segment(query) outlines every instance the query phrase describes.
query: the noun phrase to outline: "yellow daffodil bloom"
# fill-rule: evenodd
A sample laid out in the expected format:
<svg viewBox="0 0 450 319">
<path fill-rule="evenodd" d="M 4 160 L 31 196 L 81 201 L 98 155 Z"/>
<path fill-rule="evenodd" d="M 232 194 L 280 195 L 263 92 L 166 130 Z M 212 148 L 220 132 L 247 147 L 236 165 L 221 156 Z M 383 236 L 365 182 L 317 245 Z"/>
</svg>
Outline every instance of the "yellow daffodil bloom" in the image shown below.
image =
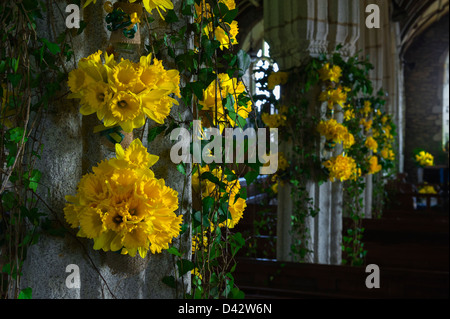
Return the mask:
<svg viewBox="0 0 450 319">
<path fill-rule="evenodd" d="M 329 180 L 333 182 L 337 180 L 342 182 L 351 179 L 357 179 L 360 175 L 360 171 L 357 167 L 356 163 L 354 159 L 350 157 L 342 155 L 337 155 L 339 156 L 334 157 L 327 161 L 323 165 L 329 170 Z"/>
<path fill-rule="evenodd" d="M 368 160 L 369 165 L 368 169 L 368 173 L 371 174 L 375 174 L 381 171 L 382 167 L 378 162 L 378 157 L 376 156 L 371 156 Z"/>
<path fill-rule="evenodd" d="M 342 70 L 339 66 L 335 65 L 333 65 L 330 69 L 330 63 L 326 63 L 318 72 L 319 72 L 319 79 L 324 82 L 329 81 L 333 82 L 338 83 L 340 78 L 342 74 Z"/>
<path fill-rule="evenodd" d="M 78 61 L 78 68 L 69 73 L 68 84 L 71 91 L 70 98 L 81 98 L 80 112 L 84 115 L 96 113 L 99 120 L 103 121 L 104 126 L 109 127 L 120 125 L 124 131 L 129 132 L 144 125 L 146 116 L 161 125 L 170 113 L 173 104 L 179 104 L 171 95 L 173 94 L 181 98 L 179 83 L 180 77 L 178 70 L 166 70 L 159 59 L 152 59 L 151 54 L 141 57 L 138 64 L 124 59 L 117 63 L 112 55 L 104 54 L 104 63 L 101 58 L 102 50 Z"/>
<path fill-rule="evenodd" d="M 430 153 L 423 151 L 422 151 L 418 153 L 420 154 L 416 154 L 415 158 L 417 163 L 421 166 L 433 166 L 434 164 L 434 157 Z"/>
<path fill-rule="evenodd" d="M 126 151 L 120 146 L 116 147 L 118 157 L 103 161 L 93 168 L 93 172 L 83 176 L 78 185 L 76 196 L 66 196 L 67 203 L 64 209 L 64 215 L 67 222 L 74 228 L 79 228 L 77 236 L 89 238 L 94 240 L 94 249 L 108 251 L 120 251 L 133 257 L 138 253 L 143 259 L 148 252 L 157 253 L 168 248 L 173 238 L 178 236 L 181 230 L 182 216 L 178 216 L 174 213 L 178 208 L 178 196 L 177 192 L 166 186 L 164 180 L 156 178 L 149 168 L 158 158 L 149 154 L 139 140 L 134 140 Z"/>
<path fill-rule="evenodd" d="M 370 150 L 371 150 L 375 153 L 379 152 L 378 151 L 378 144 L 375 139 L 371 136 L 368 136 L 366 140 L 364 145 Z"/>
<path fill-rule="evenodd" d="M 164 18 L 160 10 L 166 11 L 167 10 L 173 10 L 174 8 L 173 3 L 169 0 L 143 0 L 143 3 L 146 10 L 151 14 L 152 14 L 152 10 L 155 9 L 157 10 L 161 18 L 164 20 Z M 132 3 L 136 1 L 137 0 L 129 0 L 130 3 Z"/>
<path fill-rule="evenodd" d="M 394 151 L 391 148 L 385 147 L 380 152 L 381 157 L 387 160 L 391 161 L 395 160 L 395 155 Z"/>
<path fill-rule="evenodd" d="M 249 101 L 244 105 L 238 105 L 237 101 L 239 95 L 245 92 L 245 87 L 243 83 L 234 78 L 231 79 L 226 73 L 220 73 L 217 77 L 203 92 L 205 97 L 199 103 L 202 107 L 202 112 L 209 112 L 214 123 L 205 123 L 205 127 L 209 125 L 215 125 L 219 124 L 221 132 L 228 122 L 233 128 L 236 124 L 234 120 L 225 112 L 222 100 L 225 99 L 230 93 L 233 97 L 235 102 L 234 105 L 234 109 L 235 113 L 244 119 L 247 119 L 252 107 L 251 101 Z M 217 119 L 219 123 L 216 123 L 216 111 L 217 113 Z"/>
<path fill-rule="evenodd" d="M 217 200 L 227 194 L 229 195 L 228 208 L 229 214 L 227 220 L 219 224 L 219 227 L 223 227 L 234 228 L 243 216 L 243 213 L 247 205 L 245 200 L 242 198 L 236 198 L 236 197 L 240 190 L 241 186 L 238 178 L 230 182 L 223 173 L 221 166 L 210 171 L 209 165 L 201 168 L 192 176 L 192 185 L 195 192 L 199 193 L 201 192 L 203 197 L 212 197 Z M 206 172 L 210 172 L 222 182 L 226 185 L 225 190 L 221 191 L 217 185 L 209 180 L 202 180 L 201 186 L 199 176 Z"/>
<path fill-rule="evenodd" d="M 329 109 L 333 109 L 334 106 L 337 105 L 341 106 L 341 108 L 345 108 L 345 104 L 347 100 L 347 94 L 350 90 L 351 89 L 344 87 L 340 86 L 335 89 L 328 89 L 320 94 L 319 97 L 320 102 L 327 102 L 328 106 Z"/>
<path fill-rule="evenodd" d="M 318 124 L 317 129 L 320 135 L 324 136 L 327 141 L 331 141 L 335 143 L 343 143 L 344 148 L 348 149 L 353 145 L 355 141 L 353 136 L 348 130 L 345 126 L 339 123 L 335 119 L 331 119 L 326 121 L 323 120 Z"/>
</svg>

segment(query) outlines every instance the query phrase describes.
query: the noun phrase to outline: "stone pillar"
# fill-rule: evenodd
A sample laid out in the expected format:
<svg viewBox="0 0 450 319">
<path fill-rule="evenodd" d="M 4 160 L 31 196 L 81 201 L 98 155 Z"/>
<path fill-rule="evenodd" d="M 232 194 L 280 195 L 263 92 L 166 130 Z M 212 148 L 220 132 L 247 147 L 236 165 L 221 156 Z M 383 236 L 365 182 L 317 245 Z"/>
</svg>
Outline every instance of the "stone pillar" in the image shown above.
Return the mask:
<svg viewBox="0 0 450 319">
<path fill-rule="evenodd" d="M 34 298 L 173 298 L 182 296 L 183 290 L 188 291 L 190 286 L 190 276 L 183 277 L 177 290 L 169 287 L 162 282 L 164 276 L 176 275 L 175 258 L 166 252 L 159 254 L 150 254 L 144 261 L 140 256 L 132 257 L 112 252 L 94 251 L 92 240 L 75 237 L 76 231 L 71 230 L 72 234 L 67 233 L 63 238 L 42 234 L 38 243 L 30 248 L 23 270 L 22 287 L 32 287 Z M 99 161 L 114 155 L 111 145 L 105 144 L 99 136 L 93 133 L 93 127 L 99 124 L 95 116 L 82 116 L 79 112 L 78 100 L 69 100 L 63 99 L 49 106 L 44 125 L 46 129 L 43 136 L 44 151 L 38 167 L 43 171 L 42 184 L 48 187 L 48 191 L 42 187 L 40 195 L 48 204 L 57 219 L 65 224 L 63 210 L 66 202 L 64 195 L 75 194 L 77 185 L 82 175 L 89 171 Z M 73 47 L 77 61 L 99 50 L 106 51 L 109 44 L 110 34 L 104 21 L 106 13 L 103 9 L 104 0 L 100 0 L 80 10 L 82 19 L 87 22 L 87 27 L 81 35 L 74 38 Z M 176 190 L 179 194 L 180 212 L 188 212 L 191 199 L 190 191 L 186 191 L 183 186 L 190 190 L 190 181 L 185 185 L 174 164 L 170 162 L 169 153 L 170 141 L 165 139 L 148 146 L 144 137 L 143 142 L 149 149 L 150 153 L 160 156 L 159 165 L 154 168 L 156 177 L 165 179 L 166 185 Z M 80 273 L 80 288 L 67 288 L 66 279 L 70 272 L 66 272 L 66 267 L 71 264 L 78 265 Z M 59 1 L 60 11 L 55 7 L 49 7 L 53 14 L 55 25 L 60 32 L 66 27 L 59 13 L 64 11 L 66 4 Z M 190 231 L 173 241 L 180 250 L 190 252 Z M 55 39 L 50 26 L 46 29 L 46 16 L 40 30 L 47 30 L 46 38 Z M 165 25 L 154 9 L 153 16 L 156 20 L 151 26 Z M 182 1 L 173 0 L 177 9 Z M 137 59 L 141 53 L 136 52 L 131 55 Z M 74 67 L 73 63 L 66 65 L 69 71 Z M 143 34 L 141 38 L 146 39 L 149 34 Z M 173 111 L 178 115 L 178 110 L 173 107 Z M 168 68 L 164 60 L 163 65 Z"/>
<path fill-rule="evenodd" d="M 397 155 L 398 167 L 399 173 L 403 171 L 404 118 L 403 75 L 402 66 L 399 55 L 400 41 L 399 27 L 398 23 L 392 23 L 390 16 L 390 2 L 385 0 L 363 0 L 361 7 L 361 37 L 357 44 L 357 48 L 363 57 L 369 56 L 369 61 L 376 67 L 368 73 L 373 85 L 375 95 L 379 89 L 383 89 L 386 93 L 386 111 L 392 115 L 397 127 L 398 136 Z M 373 197 L 373 176 L 370 175 L 365 178 L 364 207 L 363 213 L 365 218 L 372 218 L 372 202 L 377 199 Z M 380 28 L 367 28 L 365 22 L 366 17 L 365 8 L 370 4 L 377 4 L 380 10 Z"/>
<path fill-rule="evenodd" d="M 279 65 L 282 71 L 292 71 L 304 64 L 305 60 L 310 57 L 333 51 L 338 44 L 342 45 L 340 52 L 346 57 L 354 54 L 360 30 L 360 0 L 308 0 L 304 1 L 292 0 L 284 0 L 276 1 L 264 0 L 264 10 L 265 38 L 271 49 L 271 55 Z M 309 261 L 328 264 L 340 264 L 341 260 L 342 216 L 342 183 L 325 183 L 320 186 L 313 180 L 307 183 L 307 188 L 315 206 L 321 210 L 315 218 L 310 218 L 307 223 L 311 233 L 311 240 L 309 248 L 314 251 Z M 279 187 L 278 203 L 278 219 L 279 227 L 277 231 L 277 259 L 287 261 L 292 260 L 289 249 L 292 240 L 290 228 L 292 209 L 292 201 L 289 187 Z M 311 114 L 317 114 L 321 106 L 315 101 L 311 101 Z"/>
</svg>

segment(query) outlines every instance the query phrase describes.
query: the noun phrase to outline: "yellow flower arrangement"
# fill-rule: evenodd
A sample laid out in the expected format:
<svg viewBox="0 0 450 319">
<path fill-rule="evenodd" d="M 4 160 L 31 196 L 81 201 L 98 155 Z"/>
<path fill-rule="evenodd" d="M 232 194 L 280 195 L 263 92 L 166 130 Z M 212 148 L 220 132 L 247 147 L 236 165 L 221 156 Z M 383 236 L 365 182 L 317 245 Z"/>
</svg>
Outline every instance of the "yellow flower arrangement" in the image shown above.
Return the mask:
<svg viewBox="0 0 450 319">
<path fill-rule="evenodd" d="M 344 119 L 345 121 L 349 121 L 355 118 L 355 113 L 353 109 L 349 108 L 347 108 L 344 113 Z"/>
<path fill-rule="evenodd" d="M 375 153 L 379 152 L 378 151 L 378 144 L 376 140 L 371 136 L 368 136 L 366 140 L 364 145 L 370 150 L 371 150 Z"/>
<path fill-rule="evenodd" d="M 368 165 L 369 163 L 368 169 L 368 173 L 371 174 L 375 174 L 382 170 L 382 166 L 378 163 L 378 157 L 376 156 L 371 156 L 368 160 Z"/>
<path fill-rule="evenodd" d="M 337 180 L 344 181 L 351 179 L 355 179 L 359 177 L 361 173 L 360 169 L 356 166 L 356 161 L 352 158 L 341 154 L 328 160 L 323 164 L 325 168 L 327 168 L 329 172 L 329 180 L 333 182 Z"/>
<path fill-rule="evenodd" d="M 434 164 L 434 156 L 429 153 L 425 151 L 420 151 L 419 153 L 415 155 L 415 159 L 418 164 L 423 167 L 426 166 L 433 166 Z"/>
<path fill-rule="evenodd" d="M 268 77 L 268 89 L 270 90 L 274 90 L 276 86 L 286 84 L 288 80 L 289 75 L 287 72 L 283 72 L 279 71 L 280 72 L 275 72 L 270 74 Z"/>
<path fill-rule="evenodd" d="M 164 12 L 168 9 L 169 10 L 173 10 L 174 8 L 173 3 L 169 0 L 143 0 L 143 3 L 146 10 L 151 14 L 153 9 L 156 9 L 163 20 L 164 20 L 164 18 L 160 10 L 163 10 Z M 129 0 L 130 3 L 132 3 L 136 1 L 137 0 Z"/>
<path fill-rule="evenodd" d="M 434 186 L 430 185 L 425 185 L 421 187 L 420 186 L 418 193 L 421 194 L 438 194 Z"/>
<path fill-rule="evenodd" d="M 364 116 L 368 117 L 369 115 L 373 110 L 371 106 L 371 102 L 369 101 L 365 101 L 364 104 L 364 106 L 360 111 L 361 114 L 364 114 Z"/>
<path fill-rule="evenodd" d="M 125 151 L 120 145 L 116 143 L 116 157 L 108 160 L 103 161 L 93 168 L 93 172 L 83 176 L 78 185 L 76 196 L 66 196 L 67 203 L 64 209 L 65 218 L 72 228 L 79 228 L 77 236 L 94 239 L 94 250 L 115 251 L 120 251 L 133 257 L 138 253 L 143 259 L 148 252 L 155 253 L 160 253 L 163 249 L 167 249 L 173 238 L 179 235 L 181 229 L 182 215 L 178 216 L 174 213 L 178 208 L 178 192 L 165 185 L 164 179 L 156 179 L 150 168 L 159 158 L 154 155 L 150 155 L 139 139 L 135 139 Z"/>
<path fill-rule="evenodd" d="M 235 120 L 230 117 L 224 109 L 222 99 L 225 99 L 230 94 L 234 97 L 234 109 L 235 113 L 244 119 L 247 119 L 252 107 L 251 101 L 249 101 L 244 105 L 238 105 L 237 101 L 239 95 L 245 92 L 245 87 L 243 83 L 234 78 L 231 79 L 226 73 L 220 73 L 214 81 L 203 91 L 205 97 L 199 103 L 202 107 L 202 111 L 209 112 L 213 121 L 213 125 L 219 124 L 221 132 L 226 125 L 224 123 L 229 123 L 233 128 L 236 124 Z M 217 119 L 218 123 L 216 123 L 216 110 L 217 112 Z M 204 123 L 206 127 L 208 123 Z"/>
<path fill-rule="evenodd" d="M 393 150 L 389 147 L 384 147 L 380 152 L 381 157 L 387 160 L 391 161 L 395 160 L 395 154 Z"/>
<path fill-rule="evenodd" d="M 364 118 L 360 120 L 359 124 L 363 126 L 365 131 L 368 132 L 372 128 L 373 124 L 373 120 Z"/>
<path fill-rule="evenodd" d="M 238 44 L 237 40 L 237 36 L 239 32 L 238 23 L 237 21 L 233 21 L 229 23 L 221 21 L 218 26 L 213 26 L 212 22 L 206 23 L 204 24 L 206 25 L 203 29 L 203 33 L 209 37 L 210 35 L 214 34 L 216 40 L 220 42 L 220 49 L 223 50 L 224 48 L 229 49 L 231 44 L 232 45 Z M 203 19 L 209 19 L 213 17 L 213 12 L 212 12 L 210 4 L 203 0 L 198 4 L 196 3 L 194 4 L 197 18 L 196 21 L 199 22 Z M 227 6 L 228 10 L 234 10 L 236 6 L 235 0 L 219 0 L 219 3 L 223 3 Z"/>
<path fill-rule="evenodd" d="M 276 128 L 281 127 L 286 125 L 287 118 L 287 114 L 288 110 L 286 106 L 282 106 L 280 109 L 279 113 L 272 114 L 264 113 L 260 116 L 264 124 L 268 127 L 272 128 Z"/>
<path fill-rule="evenodd" d="M 345 108 L 345 104 L 347 100 L 347 94 L 351 89 L 346 87 L 338 86 L 336 89 L 330 88 L 325 91 L 321 92 L 319 96 L 319 101 L 322 102 L 327 102 L 328 106 L 329 109 L 333 109 L 334 105 L 338 105 L 342 108 Z"/>
<path fill-rule="evenodd" d="M 328 81 L 338 83 L 340 78 L 342 75 L 342 70 L 339 66 L 335 65 L 333 65 L 330 69 L 330 63 L 326 63 L 318 72 L 319 72 L 319 79 L 324 82 Z"/>
<path fill-rule="evenodd" d="M 84 115 L 96 114 L 106 127 L 112 127 L 118 125 L 126 132 L 130 132 L 135 128 L 143 127 L 146 116 L 158 123 L 162 124 L 169 114 L 173 104 L 178 104 L 177 100 L 171 97 L 172 93 L 181 98 L 179 84 L 180 78 L 178 70 L 165 70 L 161 62 L 150 55 L 141 57 L 138 64 L 124 59 L 117 63 L 112 55 L 104 54 L 104 64 L 101 59 L 102 51 L 97 52 L 79 61 L 78 68 L 73 70 L 69 73 L 68 84 L 72 93 L 69 97 L 81 99 L 80 113 Z"/>
<path fill-rule="evenodd" d="M 226 194 L 229 194 L 228 208 L 229 214 L 228 219 L 218 225 L 220 227 L 234 228 L 243 216 L 243 213 L 247 205 L 246 200 L 240 197 L 236 198 L 240 190 L 241 186 L 239 180 L 228 181 L 220 166 L 211 170 L 210 170 L 209 166 L 200 167 L 198 171 L 193 174 L 192 181 L 192 186 L 195 192 L 201 192 L 204 198 L 209 196 L 218 200 Z M 226 185 L 225 190 L 220 190 L 217 184 L 211 181 L 202 179 L 202 182 L 200 186 L 200 175 L 206 172 L 210 172 L 222 182 Z"/>
<path fill-rule="evenodd" d="M 322 120 L 317 126 L 317 130 L 319 134 L 325 137 L 327 141 L 330 141 L 336 143 L 340 143 L 342 142 L 345 149 L 350 148 L 355 142 L 354 136 L 348 130 L 345 126 L 339 123 L 335 119 L 331 119 L 326 121 Z"/>
</svg>

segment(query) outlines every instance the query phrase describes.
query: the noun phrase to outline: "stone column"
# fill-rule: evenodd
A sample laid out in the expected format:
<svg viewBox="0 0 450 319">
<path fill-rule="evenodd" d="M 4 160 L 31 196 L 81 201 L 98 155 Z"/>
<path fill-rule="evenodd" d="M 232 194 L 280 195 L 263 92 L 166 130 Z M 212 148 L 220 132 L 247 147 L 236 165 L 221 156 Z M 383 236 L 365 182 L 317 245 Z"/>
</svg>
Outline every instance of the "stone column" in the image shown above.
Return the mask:
<svg viewBox="0 0 450 319">
<path fill-rule="evenodd" d="M 342 45 L 340 52 L 346 57 L 354 54 L 360 30 L 360 0 L 308 0 L 304 1 L 290 0 L 271 1 L 264 0 L 264 10 L 265 38 L 271 49 L 271 55 L 276 61 L 282 71 L 292 71 L 303 65 L 306 59 L 333 51 L 338 44 Z M 342 183 L 325 183 L 320 186 L 313 180 L 307 183 L 307 187 L 310 197 L 314 199 L 314 205 L 321 210 L 315 218 L 310 218 L 307 223 L 311 233 L 310 249 L 314 251 L 308 260 L 312 262 L 330 264 L 340 264 L 341 260 L 342 216 Z M 277 231 L 277 260 L 292 260 L 289 249 L 292 240 L 290 229 L 290 225 L 292 210 L 292 201 L 289 187 L 280 187 L 278 201 L 278 219 L 279 227 Z M 321 106 L 313 99 L 310 104 L 312 108 L 311 113 L 316 115 Z M 318 149 L 319 155 L 322 150 Z"/>
<path fill-rule="evenodd" d="M 177 290 L 169 287 L 162 282 L 163 277 L 172 275 L 176 276 L 175 262 L 172 255 L 165 252 L 156 255 L 150 254 L 144 261 L 140 256 L 132 257 L 111 252 L 96 251 L 92 249 L 93 244 L 92 240 L 75 237 L 72 229 L 72 235 L 67 233 L 63 238 L 46 235 L 42 235 L 38 243 L 30 248 L 23 270 L 22 287 L 32 287 L 34 298 L 173 298 L 182 297 L 183 289 L 188 292 L 190 285 L 190 276 L 185 276 L 180 282 Z M 78 100 L 68 100 L 64 99 L 49 106 L 44 125 L 46 129 L 43 136 L 44 151 L 38 167 L 43 171 L 42 183 L 48 187 L 48 192 L 42 188 L 40 196 L 46 201 L 57 219 L 64 222 L 63 209 L 65 205 L 65 195 L 75 194 L 77 185 L 82 175 L 89 171 L 99 161 L 114 155 L 112 145 L 103 142 L 99 135 L 93 133 L 93 127 L 99 124 L 95 116 L 82 116 L 79 112 Z M 73 48 L 75 52 L 77 61 L 99 50 L 106 51 L 109 44 L 110 34 L 106 27 L 104 20 L 106 14 L 103 8 L 104 0 L 100 0 L 80 10 L 82 19 L 88 23 L 82 35 L 74 38 Z M 191 199 L 189 180 L 186 185 L 169 157 L 170 140 L 165 139 L 149 146 L 149 153 L 160 156 L 159 165 L 154 168 L 156 177 L 165 179 L 166 185 L 178 191 L 181 212 L 188 212 Z M 80 273 L 80 288 L 70 288 L 66 287 L 66 278 L 70 273 L 66 271 L 66 267 L 71 264 L 78 265 Z M 60 11 L 54 7 L 50 7 L 57 30 L 64 30 L 65 24 L 59 13 L 64 11 L 66 4 L 59 1 Z M 173 243 L 182 250 L 190 252 L 190 231 L 183 236 L 176 239 Z M 44 36 L 49 39 L 55 39 L 51 28 L 46 29 L 46 16 L 40 30 L 46 30 Z M 151 26 L 165 26 L 154 9 L 153 15 L 156 21 Z M 141 52 L 135 52 L 129 57 L 137 60 Z M 175 7 L 179 8 L 181 1 L 174 0 Z M 67 65 L 69 71 L 75 66 Z M 178 116 L 178 109 L 172 109 Z M 143 40 L 149 35 L 142 34 Z M 165 68 L 170 67 L 163 61 Z M 143 145 L 148 146 L 144 138 Z"/>
<path fill-rule="evenodd" d="M 392 115 L 397 127 L 398 137 L 397 154 L 398 168 L 399 172 L 403 171 L 403 142 L 404 114 L 403 83 L 403 73 L 399 55 L 400 41 L 399 27 L 398 23 L 392 23 L 390 16 L 390 2 L 385 0 L 363 0 L 361 7 L 361 37 L 357 44 L 357 48 L 361 53 L 361 57 L 369 56 L 369 61 L 376 67 L 369 74 L 369 79 L 373 82 L 374 94 L 376 94 L 378 90 L 383 89 L 386 93 L 386 111 Z M 365 218 L 372 218 L 372 202 L 377 199 L 373 197 L 373 176 L 370 175 L 365 178 L 364 207 L 363 213 Z M 365 22 L 366 17 L 365 8 L 370 4 L 377 4 L 380 10 L 380 28 L 367 28 Z"/>
</svg>

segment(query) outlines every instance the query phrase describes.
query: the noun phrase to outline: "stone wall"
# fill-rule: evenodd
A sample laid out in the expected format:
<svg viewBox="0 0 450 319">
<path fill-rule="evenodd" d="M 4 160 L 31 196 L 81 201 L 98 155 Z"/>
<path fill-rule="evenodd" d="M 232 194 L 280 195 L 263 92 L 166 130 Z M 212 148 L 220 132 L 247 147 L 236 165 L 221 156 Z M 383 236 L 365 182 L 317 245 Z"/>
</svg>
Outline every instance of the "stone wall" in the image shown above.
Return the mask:
<svg viewBox="0 0 450 319">
<path fill-rule="evenodd" d="M 76 230 L 70 230 L 64 238 L 42 234 L 38 243 L 30 248 L 23 269 L 22 288 L 32 287 L 34 299 L 47 298 L 57 299 L 94 298 L 172 298 L 182 297 L 182 290 L 188 291 L 190 284 L 190 275 L 185 276 L 182 281 L 182 287 L 176 291 L 163 283 L 162 279 L 166 276 L 174 275 L 176 271 L 173 256 L 164 251 L 159 254 L 148 254 L 144 260 L 139 255 L 134 258 L 114 252 L 94 251 L 92 240 L 75 237 Z M 38 165 L 43 174 L 42 183 L 46 188 L 42 187 L 40 195 L 48 204 L 57 219 L 64 222 L 63 209 L 65 205 L 65 195 L 74 195 L 80 178 L 101 160 L 114 156 L 114 147 L 98 134 L 93 134 L 93 127 L 99 124 L 95 116 L 80 116 L 78 101 L 63 99 L 49 106 L 42 126 L 45 130 L 43 137 L 44 151 Z M 100 0 L 81 10 L 82 14 L 81 18 L 87 22 L 86 30 L 78 37 L 74 38 L 74 49 L 77 61 L 99 50 L 105 51 L 109 44 L 110 34 L 104 21 L 106 13 L 103 9 L 104 0 Z M 153 168 L 157 178 L 164 178 L 166 185 L 179 192 L 179 203 L 183 202 L 183 212 L 188 211 L 191 195 L 189 191 L 184 192 L 185 197 L 183 201 L 180 197 L 183 192 L 183 180 L 174 165 L 167 165 L 169 150 L 171 143 L 169 136 L 154 141 L 149 147 L 150 153 L 160 156 L 160 162 Z M 66 284 L 66 279 L 70 274 L 65 268 L 73 263 L 79 267 L 80 283 L 79 287 L 70 288 Z M 174 244 L 189 252 L 191 244 L 189 230 L 182 237 L 175 240 Z M 48 17 L 43 18 L 43 25 L 38 28 L 47 39 L 55 39 L 49 24 L 45 24 Z M 57 7 L 52 7 L 56 29 L 61 32 L 65 27 L 64 21 L 59 17 Z M 165 26 L 154 14 L 156 20 L 153 24 L 154 28 Z M 134 52 L 134 57 L 129 57 L 136 61 L 143 52 Z M 66 5 L 62 0 L 59 4 L 63 11 Z M 72 63 L 66 66 L 69 71 L 75 67 Z M 177 9 L 182 1 L 173 1 Z M 178 110 L 174 106 L 172 114 L 178 114 Z M 146 30 L 142 30 L 144 40 Z M 185 188 L 190 189 L 189 181 Z M 142 142 L 147 146 L 145 137 Z"/>
<path fill-rule="evenodd" d="M 442 157 L 442 132 L 444 67 L 449 50 L 449 18 L 447 14 L 418 37 L 405 54 L 404 58 L 406 63 L 404 68 L 406 109 L 405 148 L 405 170 L 408 174 L 409 182 L 416 182 L 417 175 L 413 158 L 413 149 L 418 148 L 423 148 L 435 156 L 435 164 L 445 164 L 446 157 Z"/>
</svg>

